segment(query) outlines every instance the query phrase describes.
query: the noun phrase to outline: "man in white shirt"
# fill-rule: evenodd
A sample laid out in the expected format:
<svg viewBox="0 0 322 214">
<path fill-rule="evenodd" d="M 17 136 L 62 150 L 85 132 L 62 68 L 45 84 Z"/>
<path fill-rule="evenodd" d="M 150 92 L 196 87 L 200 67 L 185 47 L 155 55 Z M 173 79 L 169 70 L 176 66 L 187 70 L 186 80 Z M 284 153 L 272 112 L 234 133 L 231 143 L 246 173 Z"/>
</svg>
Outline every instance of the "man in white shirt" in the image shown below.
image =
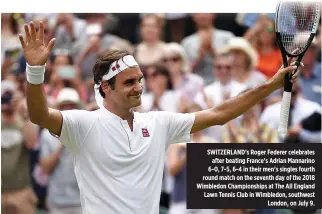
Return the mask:
<svg viewBox="0 0 322 214">
<path fill-rule="evenodd" d="M 213 81 L 212 68 L 213 60 L 216 56 L 216 52 L 224 47 L 228 44 L 229 40 L 235 37 L 233 33 L 229 31 L 218 29 L 213 25 L 216 15 L 212 13 L 197 13 L 193 15 L 193 20 L 197 28 L 197 32 L 184 38 L 182 41 L 182 46 L 184 47 L 187 57 L 189 61 L 192 66 L 192 71 L 202 77 L 206 85 L 211 84 Z"/>
<path fill-rule="evenodd" d="M 153 214 L 158 213 L 165 153 L 169 144 L 174 143 L 189 142 L 191 134 L 215 125 L 221 125 L 240 115 L 274 91 L 283 86 L 284 75 L 294 70 L 294 66 L 279 70 L 275 76 L 264 84 L 213 108 L 194 113 L 175 113 L 162 111 L 143 113 L 134 112 L 133 108 L 141 105 L 142 83 L 143 74 L 133 56 L 124 51 L 111 50 L 98 59 L 93 69 L 95 83 L 99 92 L 96 97 L 100 109 L 95 111 L 75 110 L 61 111 L 47 107 L 45 93 L 43 89 L 43 82 L 46 62 L 54 45 L 55 39 L 50 40 L 47 46 L 43 41 L 43 23 L 40 23 L 40 29 L 36 34 L 35 25 L 31 21 L 30 28 L 27 24 L 24 26 L 26 38 L 19 34 L 27 64 L 26 70 L 27 80 L 27 106 L 31 121 L 45 128 L 59 137 L 62 144 L 70 150 L 74 159 L 74 169 L 80 191 L 83 212 L 87 214 L 120 213 Z M 297 73 L 291 81 L 296 81 Z"/>
</svg>

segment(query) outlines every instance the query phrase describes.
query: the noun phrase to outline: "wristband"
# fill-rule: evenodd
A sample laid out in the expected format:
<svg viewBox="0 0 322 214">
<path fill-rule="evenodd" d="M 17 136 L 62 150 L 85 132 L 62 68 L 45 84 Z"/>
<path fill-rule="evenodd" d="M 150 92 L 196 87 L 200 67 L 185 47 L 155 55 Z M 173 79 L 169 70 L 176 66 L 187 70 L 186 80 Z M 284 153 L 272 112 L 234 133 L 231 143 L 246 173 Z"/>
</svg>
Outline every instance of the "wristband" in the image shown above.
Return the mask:
<svg viewBox="0 0 322 214">
<path fill-rule="evenodd" d="M 27 62 L 26 65 L 26 77 L 28 82 L 32 84 L 37 85 L 43 83 L 44 79 L 44 76 L 46 64 L 45 65 L 35 66 L 30 66 Z"/>
</svg>

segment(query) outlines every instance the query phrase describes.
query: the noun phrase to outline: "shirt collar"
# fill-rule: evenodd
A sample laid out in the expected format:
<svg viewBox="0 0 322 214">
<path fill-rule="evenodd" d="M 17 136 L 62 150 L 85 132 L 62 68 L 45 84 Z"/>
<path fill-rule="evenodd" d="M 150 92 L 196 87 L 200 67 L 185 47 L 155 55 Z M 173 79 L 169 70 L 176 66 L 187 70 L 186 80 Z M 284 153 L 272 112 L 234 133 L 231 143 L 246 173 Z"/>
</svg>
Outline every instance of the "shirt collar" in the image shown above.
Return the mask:
<svg viewBox="0 0 322 214">
<path fill-rule="evenodd" d="M 105 115 L 111 119 L 113 120 L 122 121 L 126 121 L 128 120 L 123 120 L 122 118 L 115 114 L 111 112 L 107 109 L 104 107 L 102 108 L 100 108 L 100 112 L 104 115 Z M 134 122 L 135 122 L 137 115 L 135 111 L 134 114 Z"/>
</svg>

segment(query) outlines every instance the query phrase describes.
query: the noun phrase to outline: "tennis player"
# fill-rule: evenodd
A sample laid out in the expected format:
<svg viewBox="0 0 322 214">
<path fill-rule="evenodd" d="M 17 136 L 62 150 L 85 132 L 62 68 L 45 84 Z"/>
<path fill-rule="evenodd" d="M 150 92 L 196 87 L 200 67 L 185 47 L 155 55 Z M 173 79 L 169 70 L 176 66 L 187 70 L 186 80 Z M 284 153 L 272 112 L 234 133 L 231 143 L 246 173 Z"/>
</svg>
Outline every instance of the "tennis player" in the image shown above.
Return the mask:
<svg viewBox="0 0 322 214">
<path fill-rule="evenodd" d="M 276 75 L 265 83 L 243 94 L 213 108 L 193 113 L 186 113 L 154 112 L 142 113 L 134 112 L 133 108 L 141 105 L 142 83 L 143 74 L 133 56 L 124 51 L 109 51 L 97 61 L 93 69 L 94 78 L 97 88 L 97 101 L 100 109 L 92 112 L 81 110 L 73 110 L 61 111 L 53 109 L 47 107 L 43 83 L 46 63 L 56 40 L 52 38 L 48 44 L 44 44 L 44 26 L 41 22 L 37 33 L 33 22 L 25 26 L 25 38 L 19 34 L 27 64 L 26 71 L 27 83 L 27 103 L 30 120 L 34 123 L 46 128 L 60 139 L 61 143 L 72 152 L 74 160 L 74 168 L 80 190 L 83 213 L 90 214 L 122 213 L 131 214 L 155 214 L 159 212 L 159 202 L 166 149 L 172 143 L 190 142 L 190 134 L 215 125 L 222 125 L 240 115 L 274 91 L 282 87 L 285 74 L 294 70 L 292 66 L 279 70 Z M 296 81 L 297 73 L 291 81 Z"/>
</svg>

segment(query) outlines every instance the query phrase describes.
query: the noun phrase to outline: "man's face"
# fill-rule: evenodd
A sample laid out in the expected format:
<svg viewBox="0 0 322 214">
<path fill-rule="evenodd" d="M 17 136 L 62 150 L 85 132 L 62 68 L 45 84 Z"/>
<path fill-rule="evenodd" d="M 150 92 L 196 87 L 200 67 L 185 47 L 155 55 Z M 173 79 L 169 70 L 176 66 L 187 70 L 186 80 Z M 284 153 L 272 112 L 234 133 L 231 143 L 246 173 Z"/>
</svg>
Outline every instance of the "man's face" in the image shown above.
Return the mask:
<svg viewBox="0 0 322 214">
<path fill-rule="evenodd" d="M 230 80 L 231 82 L 232 72 L 232 66 L 233 60 L 232 56 L 218 56 L 214 63 L 214 72 L 215 78 L 219 80 L 219 82 L 223 84 L 227 84 Z"/>
<path fill-rule="evenodd" d="M 115 104 L 121 108 L 129 109 L 141 105 L 141 96 L 143 89 L 142 83 L 143 75 L 143 74 L 139 68 L 140 67 L 132 67 L 134 68 L 129 68 L 122 72 L 118 74 L 117 74 L 115 82 L 115 88 L 113 91 L 110 87 L 107 91 L 106 95 L 108 99 L 108 102 L 114 102 Z"/>
<path fill-rule="evenodd" d="M 231 52 L 234 57 L 234 68 L 242 69 L 247 68 L 247 56 L 244 51 L 237 49 L 232 49 Z"/>
<path fill-rule="evenodd" d="M 14 107 L 12 103 L 13 95 L 13 93 L 11 92 L 5 92 L 1 97 L 1 110 L 2 114 L 8 115 L 12 115 L 14 112 Z"/>
<path fill-rule="evenodd" d="M 154 41 L 159 39 L 160 31 L 160 27 L 156 17 L 150 16 L 146 16 L 148 17 L 144 17 L 143 21 L 142 19 L 141 30 L 141 35 L 143 39 L 143 40 L 150 41 Z"/>
</svg>

